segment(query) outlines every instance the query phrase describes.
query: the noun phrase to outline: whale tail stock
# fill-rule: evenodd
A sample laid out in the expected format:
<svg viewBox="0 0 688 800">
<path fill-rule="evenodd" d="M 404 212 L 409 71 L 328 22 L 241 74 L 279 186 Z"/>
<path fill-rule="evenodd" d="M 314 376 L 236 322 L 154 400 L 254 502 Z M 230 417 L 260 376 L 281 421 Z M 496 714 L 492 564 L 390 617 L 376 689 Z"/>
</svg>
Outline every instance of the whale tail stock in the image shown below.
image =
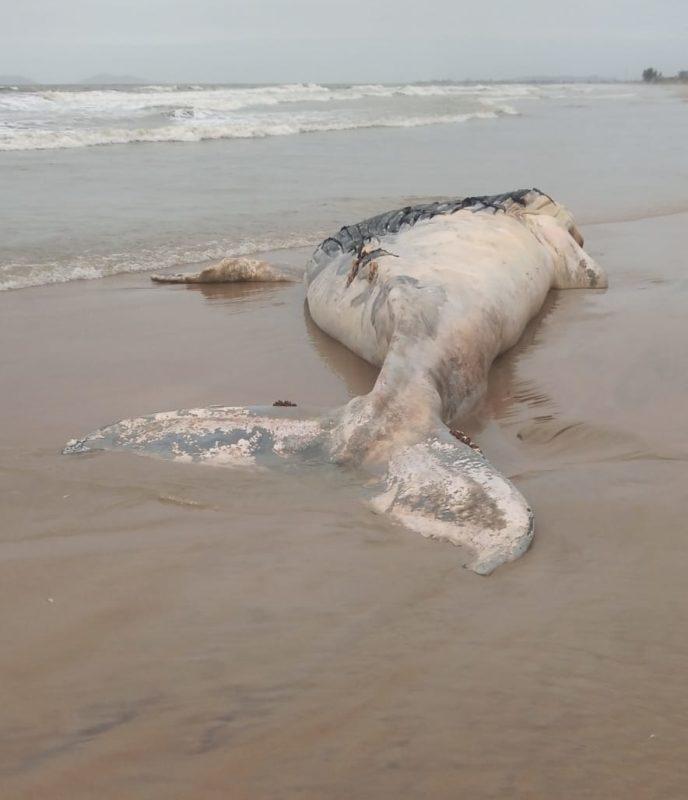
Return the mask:
<svg viewBox="0 0 688 800">
<path fill-rule="evenodd" d="M 514 559 L 526 551 L 533 534 L 532 514 L 520 492 L 477 451 L 459 440 L 437 419 L 429 430 L 417 432 L 411 439 L 389 441 L 384 449 L 361 446 L 369 432 L 359 426 L 361 404 L 372 396 L 356 397 L 345 406 L 323 413 L 292 406 L 214 407 L 163 412 L 115 423 L 65 445 L 64 454 L 74 454 L 97 450 L 125 450 L 158 458 L 236 468 L 322 465 L 329 462 L 347 468 L 360 477 L 362 490 L 374 512 L 385 514 L 423 536 L 446 540 L 460 547 L 463 565 L 480 574 L 488 574 L 501 564 Z"/>
</svg>

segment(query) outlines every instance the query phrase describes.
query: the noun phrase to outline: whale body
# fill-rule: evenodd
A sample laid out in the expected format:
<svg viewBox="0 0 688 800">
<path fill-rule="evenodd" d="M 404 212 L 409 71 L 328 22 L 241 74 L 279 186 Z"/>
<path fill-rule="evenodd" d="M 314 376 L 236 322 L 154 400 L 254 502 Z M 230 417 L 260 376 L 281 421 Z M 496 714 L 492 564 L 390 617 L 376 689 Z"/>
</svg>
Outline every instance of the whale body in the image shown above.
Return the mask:
<svg viewBox="0 0 688 800">
<path fill-rule="evenodd" d="M 129 449 L 146 455 L 227 466 L 278 465 L 286 461 L 310 464 L 326 461 L 347 466 L 361 477 L 362 489 L 373 509 L 424 535 L 458 544 L 463 564 L 482 575 L 526 552 L 533 536 L 533 513 L 524 497 L 469 441 L 457 439 L 445 424 L 469 412 L 485 390 L 489 368 L 495 358 L 516 343 L 552 288 L 605 288 L 607 275 L 583 249 L 583 239 L 568 211 L 536 188 L 502 194 L 437 202 L 398 209 L 343 228 L 318 246 L 305 269 L 306 298 L 311 316 L 320 328 L 381 371 L 371 392 L 335 409 L 310 411 L 302 408 L 224 407 L 167 412 L 117 423 L 66 445 L 67 454 L 96 449 Z M 260 280 L 289 280 L 289 272 L 271 265 L 245 267 L 238 258 L 196 274 L 170 277 L 171 281 Z"/>
</svg>

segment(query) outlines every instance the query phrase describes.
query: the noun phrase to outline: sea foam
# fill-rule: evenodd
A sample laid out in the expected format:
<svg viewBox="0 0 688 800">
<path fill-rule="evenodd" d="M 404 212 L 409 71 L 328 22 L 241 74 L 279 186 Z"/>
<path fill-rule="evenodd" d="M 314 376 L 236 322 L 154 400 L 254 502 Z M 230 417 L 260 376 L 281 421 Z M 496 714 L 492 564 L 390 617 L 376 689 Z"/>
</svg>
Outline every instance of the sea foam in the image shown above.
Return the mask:
<svg viewBox="0 0 688 800">
<path fill-rule="evenodd" d="M 206 115 L 201 111 L 175 109 L 171 114 L 172 118 L 182 124 L 124 128 L 112 127 L 65 128 L 61 130 L 12 130 L 0 127 L 0 150 L 24 150 L 73 148 L 102 145 L 163 142 L 194 142 L 223 139 L 246 139 L 382 127 L 387 128 L 407 128 L 443 124 L 456 124 L 478 119 L 496 119 L 501 116 L 518 114 L 510 106 L 468 113 L 402 117 L 398 116 L 361 119 L 331 116 L 299 115 L 260 117 L 247 115 L 228 121 L 215 115 Z"/>
<path fill-rule="evenodd" d="M 153 85 L 121 88 L 99 87 L 54 88 L 42 87 L 0 93 L 0 150 L 56 149 L 149 142 L 194 142 L 217 139 L 257 138 L 382 127 L 404 128 L 440 124 L 459 124 L 478 119 L 496 119 L 522 112 L 513 104 L 559 96 L 594 96 L 598 88 L 585 87 L 495 84 L 369 84 L 326 86 L 312 83 L 265 86 L 243 86 Z"/>
</svg>

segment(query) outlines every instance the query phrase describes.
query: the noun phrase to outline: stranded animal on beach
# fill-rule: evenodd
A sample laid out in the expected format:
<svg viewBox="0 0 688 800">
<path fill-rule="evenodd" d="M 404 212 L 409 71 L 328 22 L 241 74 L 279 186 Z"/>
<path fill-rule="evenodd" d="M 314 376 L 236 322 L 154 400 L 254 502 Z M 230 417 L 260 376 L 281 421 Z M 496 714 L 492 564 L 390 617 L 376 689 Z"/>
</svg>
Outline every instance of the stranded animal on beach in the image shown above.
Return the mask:
<svg viewBox="0 0 688 800">
<path fill-rule="evenodd" d="M 160 275 L 152 275 L 151 279 L 155 282 L 162 283 L 201 283 L 205 284 L 216 283 L 251 282 L 282 282 L 295 280 L 293 275 L 285 272 L 274 266 L 260 260 L 240 257 L 236 258 L 229 257 L 196 273 L 187 273 Z"/>
<path fill-rule="evenodd" d="M 381 370 L 372 391 L 333 410 L 315 412 L 293 407 L 215 407 L 162 413 L 117 423 L 67 445 L 68 454 L 96 449 L 129 449 L 152 456 L 231 466 L 326 461 L 355 469 L 375 511 L 386 513 L 411 530 L 460 545 L 464 565 L 483 575 L 524 553 L 533 537 L 533 514 L 522 494 L 465 438 L 454 435 L 444 424 L 468 412 L 484 390 L 492 360 L 516 343 L 530 319 L 538 313 L 550 289 L 606 287 L 606 275 L 582 248 L 583 240 L 567 210 L 536 189 L 403 208 L 345 228 L 319 245 L 305 269 L 308 307 L 316 325 Z M 288 280 L 289 272 L 261 262 L 230 259 L 189 277 L 172 276 L 171 281 Z"/>
</svg>

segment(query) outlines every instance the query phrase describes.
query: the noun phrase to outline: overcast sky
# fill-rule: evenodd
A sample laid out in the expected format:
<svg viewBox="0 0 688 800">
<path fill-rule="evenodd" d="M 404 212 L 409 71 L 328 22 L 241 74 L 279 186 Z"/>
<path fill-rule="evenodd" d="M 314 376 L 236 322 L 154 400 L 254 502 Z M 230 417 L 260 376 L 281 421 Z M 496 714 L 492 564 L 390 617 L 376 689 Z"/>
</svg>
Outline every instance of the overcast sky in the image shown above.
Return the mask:
<svg viewBox="0 0 688 800">
<path fill-rule="evenodd" d="M 44 82 L 70 82 L 101 72 L 137 75 L 148 81 L 231 82 L 390 82 L 434 79 L 511 79 L 524 76 L 599 75 L 617 78 L 637 78 L 644 67 L 653 66 L 668 74 L 688 68 L 688 0 L 429 0 L 179 0 L 0 0 L 0 74 L 20 74 Z"/>
</svg>

